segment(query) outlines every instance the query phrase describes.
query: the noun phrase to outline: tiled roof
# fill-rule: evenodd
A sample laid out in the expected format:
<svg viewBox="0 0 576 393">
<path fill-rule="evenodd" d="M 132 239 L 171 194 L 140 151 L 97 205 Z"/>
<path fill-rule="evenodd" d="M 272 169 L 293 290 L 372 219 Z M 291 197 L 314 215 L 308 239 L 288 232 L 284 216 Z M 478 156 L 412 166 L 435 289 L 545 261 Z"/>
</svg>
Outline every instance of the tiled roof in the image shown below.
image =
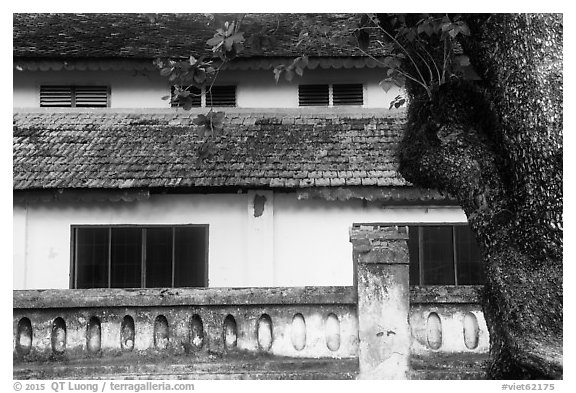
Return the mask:
<svg viewBox="0 0 576 393">
<path fill-rule="evenodd" d="M 215 28 L 208 25 L 209 19 L 203 14 L 160 14 L 152 16 L 148 14 L 13 14 L 13 57 L 60 58 L 129 58 L 188 57 L 192 52 L 198 55 L 206 53 L 207 48 L 206 41 L 214 35 Z M 335 41 L 329 43 L 305 40 L 297 46 L 300 30 L 299 26 L 304 18 L 311 18 L 314 25 L 330 26 L 331 30 L 346 39 L 351 38 L 350 31 L 358 25 L 359 18 L 358 14 L 246 14 L 242 23 L 247 38 L 257 32 L 267 32 L 263 36 L 273 40 L 269 42 L 259 40 L 260 48 L 248 39 L 245 44 L 245 50 L 241 53 L 242 57 L 264 56 L 269 57 L 286 56 L 291 57 L 307 54 L 313 56 L 361 56 L 361 52 L 348 45 L 343 45 Z"/>
<path fill-rule="evenodd" d="M 192 121 L 197 111 L 172 110 L 145 111 L 87 110 L 33 111 L 14 113 L 13 156 L 13 186 L 15 190 L 38 189 L 104 189 L 206 187 L 291 188 L 354 186 L 399 186 L 410 185 L 398 174 L 395 150 L 401 136 L 404 119 L 403 113 L 382 115 L 382 110 L 327 111 L 281 110 L 264 110 L 259 113 L 248 110 L 235 109 L 226 112 L 225 127 L 227 134 L 216 139 L 212 156 L 200 160 L 198 153 L 201 142 Z"/>
</svg>

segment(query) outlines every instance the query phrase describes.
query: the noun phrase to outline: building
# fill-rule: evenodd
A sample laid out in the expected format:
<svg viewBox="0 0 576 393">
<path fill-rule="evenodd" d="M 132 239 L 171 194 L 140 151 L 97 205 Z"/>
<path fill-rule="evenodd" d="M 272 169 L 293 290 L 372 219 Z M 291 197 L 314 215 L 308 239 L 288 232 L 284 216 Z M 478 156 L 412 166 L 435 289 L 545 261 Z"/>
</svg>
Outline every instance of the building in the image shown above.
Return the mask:
<svg viewBox="0 0 576 393">
<path fill-rule="evenodd" d="M 190 112 L 161 97 L 170 96 L 172 86 L 152 63 L 157 58 L 183 58 L 206 50 L 205 42 L 213 33 L 205 15 L 39 14 L 14 14 L 14 288 L 23 298 L 41 289 L 57 290 L 65 298 L 97 288 L 139 288 L 154 291 L 158 288 L 252 288 L 357 287 L 357 267 L 352 258 L 351 227 L 360 230 L 367 225 L 406 227 L 410 285 L 443 285 L 454 293 L 482 282 L 479 254 L 466 224 L 465 214 L 448 195 L 411 186 L 397 171 L 395 149 L 402 135 L 403 110 L 387 108 L 399 90 L 384 92 L 378 84 L 386 70 L 374 59 L 346 46 L 317 46 L 312 42 L 298 45 L 297 25 L 306 17 L 344 32 L 355 24 L 355 15 L 247 15 L 243 22 L 248 31 L 270 31 L 268 42 L 247 41 L 245 50 L 220 74 L 212 90 L 201 89 Z M 209 103 L 225 113 L 224 134 L 213 139 L 208 149 L 192 120 L 208 111 Z M 303 76 L 276 83 L 272 69 L 303 53 L 311 57 Z M 480 311 L 453 311 L 451 317 L 468 318 L 476 337 L 475 351 L 486 353 L 487 335 L 477 335 L 484 321 Z M 19 340 L 35 323 L 15 318 L 15 354 L 28 354 Z M 354 358 L 359 344 L 351 339 L 349 348 L 336 356 Z M 42 348 L 55 351 L 53 334 Z M 104 335 L 105 322 L 90 325 Z M 52 332 L 61 325 L 50 319 Z M 90 349 L 89 340 L 77 348 Z M 275 353 L 294 355 L 279 348 Z"/>
</svg>

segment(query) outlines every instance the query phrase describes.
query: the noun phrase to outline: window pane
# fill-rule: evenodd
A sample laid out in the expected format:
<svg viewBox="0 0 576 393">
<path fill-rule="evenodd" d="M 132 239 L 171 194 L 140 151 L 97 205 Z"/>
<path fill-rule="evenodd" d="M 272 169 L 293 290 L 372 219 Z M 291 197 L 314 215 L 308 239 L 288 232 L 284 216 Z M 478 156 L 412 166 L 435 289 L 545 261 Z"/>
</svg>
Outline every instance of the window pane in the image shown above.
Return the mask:
<svg viewBox="0 0 576 393">
<path fill-rule="evenodd" d="M 207 91 L 206 98 L 206 106 L 236 107 L 236 86 L 212 86 L 212 88 Z"/>
<path fill-rule="evenodd" d="M 410 285 L 419 285 L 420 283 L 419 274 L 420 276 L 419 257 L 419 248 L 418 244 L 419 240 L 419 227 L 415 226 L 409 226 L 409 232 L 408 247 L 410 263 L 409 268 L 409 281 Z"/>
<path fill-rule="evenodd" d="M 423 240 L 422 244 L 424 276 L 424 285 L 455 285 L 453 257 L 453 251 L 452 226 L 423 226 Z"/>
<path fill-rule="evenodd" d="M 326 85 L 299 85 L 299 106 L 329 106 L 329 87 L 326 83 Z"/>
<path fill-rule="evenodd" d="M 153 228 L 147 228 L 146 233 L 146 288 L 172 287 L 172 228 L 168 227 L 157 227 Z"/>
<path fill-rule="evenodd" d="M 363 84 L 333 84 L 333 106 L 344 105 L 363 105 Z"/>
<path fill-rule="evenodd" d="M 207 267 L 207 227 L 177 227 L 175 230 L 175 287 L 202 287 L 207 285 L 206 279 Z"/>
<path fill-rule="evenodd" d="M 76 273 L 77 275 L 76 288 L 102 288 L 108 286 L 108 228 L 76 228 Z"/>
<path fill-rule="evenodd" d="M 142 230 L 139 228 L 112 228 L 111 232 L 112 236 L 111 243 L 111 262 L 112 266 L 111 283 L 111 287 L 118 288 L 136 288 L 141 287 L 142 240 Z"/>
<path fill-rule="evenodd" d="M 473 234 L 468 226 L 455 226 L 456 245 L 457 265 L 458 284 L 463 285 L 475 285 L 484 283 L 483 268 L 480 251 L 474 238 Z"/>
</svg>

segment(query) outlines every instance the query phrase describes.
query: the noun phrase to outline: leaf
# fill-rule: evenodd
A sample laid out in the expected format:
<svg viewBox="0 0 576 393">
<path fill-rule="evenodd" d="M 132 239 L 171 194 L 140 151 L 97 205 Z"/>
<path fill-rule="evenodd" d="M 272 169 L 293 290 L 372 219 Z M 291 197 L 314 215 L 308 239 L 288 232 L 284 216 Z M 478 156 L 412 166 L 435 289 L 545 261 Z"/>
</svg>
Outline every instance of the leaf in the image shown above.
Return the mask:
<svg viewBox="0 0 576 393">
<path fill-rule="evenodd" d="M 193 104 L 192 100 L 188 99 L 186 99 L 184 103 L 183 108 L 185 110 L 190 110 L 192 108 Z"/>
<path fill-rule="evenodd" d="M 168 100 L 172 97 L 169 95 L 165 96 L 161 96 L 163 97 L 160 99 L 164 100 Z"/>
<path fill-rule="evenodd" d="M 444 32 L 446 32 L 452 28 L 452 23 L 448 21 L 442 24 L 441 29 Z"/>
<path fill-rule="evenodd" d="M 234 42 L 231 38 L 226 38 L 224 41 L 224 47 L 226 51 L 231 51 L 233 46 Z"/>
<path fill-rule="evenodd" d="M 460 30 L 462 34 L 466 36 L 470 36 L 470 30 L 468 26 L 463 21 L 461 26 L 460 24 Z"/>
<path fill-rule="evenodd" d="M 392 88 L 396 85 L 395 84 L 391 79 L 387 78 L 379 82 L 380 87 L 386 92 L 387 92 Z"/>
<path fill-rule="evenodd" d="M 201 84 L 206 80 L 206 73 L 204 70 L 200 69 L 198 69 L 193 78 L 196 83 Z"/>
<path fill-rule="evenodd" d="M 224 38 L 223 37 L 223 36 L 217 34 L 212 38 L 206 41 L 206 44 L 212 47 L 214 47 L 218 45 L 221 45 Z"/>
<path fill-rule="evenodd" d="M 168 76 L 172 72 L 172 68 L 169 68 L 168 67 L 161 69 L 160 74 L 160 75 L 164 77 Z"/>
<path fill-rule="evenodd" d="M 457 55 L 459 56 L 455 56 L 455 60 L 457 63 L 459 65 L 463 67 L 470 66 L 470 60 L 468 56 L 466 55 Z"/>
<path fill-rule="evenodd" d="M 284 65 L 282 65 L 275 67 L 273 70 L 276 82 L 277 83 L 278 83 L 281 75 L 284 71 Z"/>
<path fill-rule="evenodd" d="M 200 114 L 195 118 L 193 120 L 193 124 L 200 126 L 201 125 L 206 124 L 207 120 L 208 120 L 206 116 L 202 114 Z"/>
<path fill-rule="evenodd" d="M 233 42 L 238 43 L 244 42 L 244 38 L 243 36 L 244 32 L 238 32 L 228 37 L 228 39 L 232 40 Z"/>
<path fill-rule="evenodd" d="M 292 70 L 293 69 L 286 69 L 285 75 L 285 79 L 290 82 L 293 79 L 294 73 Z"/>
</svg>

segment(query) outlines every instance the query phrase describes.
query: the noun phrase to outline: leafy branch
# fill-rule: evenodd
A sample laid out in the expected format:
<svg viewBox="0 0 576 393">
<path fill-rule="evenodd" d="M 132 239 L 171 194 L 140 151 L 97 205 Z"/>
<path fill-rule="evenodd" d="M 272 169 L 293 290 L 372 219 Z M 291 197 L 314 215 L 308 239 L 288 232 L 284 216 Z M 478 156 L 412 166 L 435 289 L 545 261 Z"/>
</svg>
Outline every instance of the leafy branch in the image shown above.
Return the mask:
<svg viewBox="0 0 576 393">
<path fill-rule="evenodd" d="M 190 110 L 197 101 L 197 97 L 201 97 L 204 86 L 206 96 L 210 94 L 220 71 L 243 50 L 244 34 L 240 29 L 242 18 L 230 22 L 224 21 L 221 27 L 217 28 L 213 37 L 207 40 L 206 44 L 212 53 L 209 58 L 205 55 L 198 57 L 190 56 L 187 60 L 157 59 L 154 64 L 159 68 L 161 76 L 167 77 L 174 87 L 172 96 L 161 97 L 166 100 L 170 99 L 174 102 L 179 102 L 184 110 Z M 206 115 L 200 114 L 192 122 L 198 127 L 198 131 L 201 136 L 214 136 L 223 131 L 223 120 L 225 116 L 225 112 L 215 112 L 211 100 L 207 105 L 211 108 Z M 216 57 L 218 61 L 212 60 Z"/>
<path fill-rule="evenodd" d="M 406 79 L 410 80 L 423 88 L 429 98 L 434 88 L 447 82 L 448 77 L 454 76 L 460 67 L 470 65 L 467 55 L 455 53 L 460 48 L 457 42 L 458 35 L 467 36 L 471 34 L 467 25 L 457 16 L 451 18 L 447 15 L 436 16 L 424 14 L 415 23 L 406 15 L 400 14 L 389 17 L 367 14 L 361 19 L 360 26 L 355 32 L 359 47 L 366 56 L 371 39 L 371 33 L 381 37 L 386 43 L 379 40 L 374 41 L 387 51 L 387 55 L 382 62 L 388 67 L 387 77 L 379 83 L 387 91 L 394 85 L 400 87 Z"/>
</svg>

